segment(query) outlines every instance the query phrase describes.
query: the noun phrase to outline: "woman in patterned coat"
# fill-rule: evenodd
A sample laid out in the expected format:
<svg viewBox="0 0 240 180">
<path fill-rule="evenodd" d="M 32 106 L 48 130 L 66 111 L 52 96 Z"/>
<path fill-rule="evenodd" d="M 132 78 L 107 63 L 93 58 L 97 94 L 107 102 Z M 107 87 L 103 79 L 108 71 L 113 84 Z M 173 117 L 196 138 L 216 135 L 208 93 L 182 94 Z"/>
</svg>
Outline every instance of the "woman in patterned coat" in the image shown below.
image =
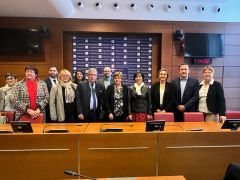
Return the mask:
<svg viewBox="0 0 240 180">
<path fill-rule="evenodd" d="M 33 118 L 33 119 L 38 117 L 40 113 L 44 113 L 45 115 L 45 106 L 48 104 L 49 100 L 49 95 L 46 83 L 45 82 L 38 79 L 38 72 L 37 68 L 33 65 L 27 65 L 25 69 L 25 79 L 21 80 L 22 81 L 17 82 L 14 90 L 13 105 L 16 110 L 15 118 L 17 122 L 18 121 L 19 121 L 22 115 L 26 114 Z"/>
</svg>

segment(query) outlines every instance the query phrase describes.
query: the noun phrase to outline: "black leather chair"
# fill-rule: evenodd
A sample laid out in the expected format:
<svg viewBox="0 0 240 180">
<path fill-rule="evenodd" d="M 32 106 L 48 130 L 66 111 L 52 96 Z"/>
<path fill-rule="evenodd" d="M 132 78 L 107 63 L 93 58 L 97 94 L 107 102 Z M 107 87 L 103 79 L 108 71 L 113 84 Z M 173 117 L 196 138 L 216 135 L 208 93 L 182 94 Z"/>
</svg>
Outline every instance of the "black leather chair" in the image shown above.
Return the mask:
<svg viewBox="0 0 240 180">
<path fill-rule="evenodd" d="M 230 163 L 226 171 L 225 175 L 224 180 L 240 180 L 240 164 L 234 163 Z"/>
</svg>

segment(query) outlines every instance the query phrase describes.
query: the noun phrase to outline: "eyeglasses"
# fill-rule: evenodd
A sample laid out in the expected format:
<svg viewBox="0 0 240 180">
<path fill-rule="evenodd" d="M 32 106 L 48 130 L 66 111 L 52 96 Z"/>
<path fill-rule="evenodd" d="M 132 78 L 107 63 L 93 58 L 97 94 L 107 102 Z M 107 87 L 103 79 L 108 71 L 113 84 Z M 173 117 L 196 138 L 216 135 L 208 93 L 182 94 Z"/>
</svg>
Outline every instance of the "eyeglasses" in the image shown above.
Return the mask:
<svg viewBox="0 0 240 180">
<path fill-rule="evenodd" d="M 12 77 L 8 77 L 5 79 L 9 81 L 10 80 L 16 79 Z"/>
</svg>

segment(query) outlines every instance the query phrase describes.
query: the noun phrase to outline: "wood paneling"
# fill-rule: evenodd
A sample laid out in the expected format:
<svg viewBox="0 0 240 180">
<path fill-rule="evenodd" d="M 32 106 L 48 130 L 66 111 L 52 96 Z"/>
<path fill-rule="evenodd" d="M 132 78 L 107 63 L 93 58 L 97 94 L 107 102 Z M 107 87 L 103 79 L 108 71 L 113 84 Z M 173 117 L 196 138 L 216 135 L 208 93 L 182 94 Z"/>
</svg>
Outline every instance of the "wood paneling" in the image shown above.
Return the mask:
<svg viewBox="0 0 240 180">
<path fill-rule="evenodd" d="M 44 134 L 46 135 L 32 134 L 27 135 L 25 134 L 17 135 L 13 135 L 0 136 L 0 141 L 5 145 L 0 148 L 1 163 L 0 167 L 1 167 L 0 179 L 17 179 L 21 180 L 26 179 L 63 179 L 67 177 L 63 172 L 67 169 L 71 169 L 77 172 L 78 164 L 78 142 L 77 144 L 78 136 L 75 134 L 62 135 L 58 134 L 56 135 Z"/>
<path fill-rule="evenodd" d="M 199 23 L 199 32 L 202 33 L 215 33 L 224 34 L 225 32 L 225 23 L 213 23 L 215 24 L 211 23 Z"/>
<path fill-rule="evenodd" d="M 0 17 L 0 27 L 19 28 L 28 28 L 32 27 L 45 26 L 49 28 L 50 38 L 44 41 L 44 58 L 39 60 L 25 58 L 11 61 L 0 61 L 1 72 L 0 73 L 0 85 L 3 86 L 5 82 L 4 79 L 4 74 L 7 72 L 16 72 L 19 78 L 24 76 L 24 64 L 35 64 L 40 70 L 40 77 L 44 79 L 47 75 L 49 65 L 54 65 L 58 67 L 58 69 L 66 68 L 71 71 L 72 67 L 71 46 L 71 38 L 63 35 L 67 33 L 80 32 L 109 32 L 132 33 L 143 33 L 162 34 L 162 41 L 153 46 L 152 80 L 155 81 L 157 72 L 161 67 L 167 67 L 169 72 L 169 80 L 178 77 L 178 66 L 182 63 L 190 63 L 190 59 L 184 59 L 183 52 L 176 43 L 173 42 L 173 32 L 180 29 L 186 32 L 219 33 L 225 34 L 225 57 L 213 59 L 213 65 L 216 69 L 215 79 L 222 79 L 226 87 L 231 87 L 238 88 L 237 80 L 240 76 L 240 23 L 217 23 L 195 22 L 169 22 L 147 21 L 129 21 L 107 20 L 90 20 L 68 19 L 40 18 L 12 18 Z M 191 66 L 191 76 L 200 80 L 202 77 L 201 71 L 203 66 Z M 231 78 L 235 78 L 231 83 Z"/>
<path fill-rule="evenodd" d="M 80 147 L 80 172 L 89 176 L 94 177 L 125 177 L 148 176 L 153 176 L 157 175 L 157 167 L 156 162 L 157 154 L 156 150 L 157 146 L 157 134 L 148 134 L 147 136 L 143 133 L 135 134 L 133 133 L 117 134 L 112 133 L 100 134 L 92 133 L 94 134 L 87 134 L 87 136 L 80 136 L 79 141 Z"/>
<path fill-rule="evenodd" d="M 158 134 L 160 142 L 159 145 L 158 167 L 160 176 L 165 175 L 183 174 L 186 179 L 193 180 L 205 180 L 222 179 L 224 175 L 229 162 L 234 162 L 238 157 L 237 153 L 240 149 L 239 147 L 230 147 L 234 144 L 239 144 L 239 138 L 237 134 L 231 132 L 223 134 L 218 132 L 202 133 L 197 133 L 191 132 L 189 133 L 160 133 Z"/>
</svg>

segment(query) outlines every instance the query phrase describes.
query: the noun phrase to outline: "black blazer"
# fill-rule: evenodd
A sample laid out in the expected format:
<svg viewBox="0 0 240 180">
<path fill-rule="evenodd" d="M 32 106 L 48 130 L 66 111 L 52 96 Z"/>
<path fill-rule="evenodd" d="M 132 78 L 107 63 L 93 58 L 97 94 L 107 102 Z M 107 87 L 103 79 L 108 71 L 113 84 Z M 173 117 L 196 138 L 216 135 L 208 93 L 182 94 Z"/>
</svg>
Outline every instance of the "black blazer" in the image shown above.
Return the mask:
<svg viewBox="0 0 240 180">
<path fill-rule="evenodd" d="M 180 105 L 184 105 L 185 107 L 185 111 L 188 112 L 197 112 L 198 110 L 199 91 L 199 83 L 197 79 L 192 78 L 188 77 L 182 100 L 181 102 L 181 92 L 180 79 L 179 77 L 173 81 L 172 82 L 174 86 L 175 98 L 174 104 L 174 108 L 176 108 Z"/>
<path fill-rule="evenodd" d="M 52 83 L 49 77 L 46 79 L 45 80 L 46 85 L 47 83 L 48 92 L 50 93 L 52 87 Z"/>
<path fill-rule="evenodd" d="M 136 93 L 136 89 L 133 85 L 129 91 L 130 93 L 130 103 L 131 101 L 130 110 L 130 114 L 135 113 L 140 113 L 145 112 L 149 115 L 151 115 L 151 92 L 150 88 L 147 87 L 149 86 L 143 85 L 141 88 L 141 95 L 139 95 Z"/>
<path fill-rule="evenodd" d="M 106 112 L 108 116 L 110 112 L 111 113 L 115 116 L 114 113 L 114 84 L 110 84 L 112 85 L 108 86 L 107 90 L 105 92 L 105 96 L 104 100 L 105 99 L 104 103 L 106 108 Z M 126 85 L 122 85 L 123 89 L 123 116 L 125 120 L 126 118 L 129 114 L 129 105 L 130 107 L 129 98 L 130 100 L 129 95 L 129 90 L 127 86 Z"/>
<path fill-rule="evenodd" d="M 163 96 L 163 100 L 162 109 L 166 111 L 167 112 L 172 112 L 173 110 L 174 92 L 174 88 L 172 84 L 168 82 L 166 82 L 165 87 L 164 95 Z M 151 89 L 152 107 L 152 113 L 156 112 L 157 109 L 160 109 L 160 84 L 161 83 L 157 82 L 153 84 L 152 83 Z"/>
<path fill-rule="evenodd" d="M 90 111 L 90 103 L 91 93 L 91 89 L 89 86 L 89 82 L 87 81 L 83 81 L 78 84 L 76 95 L 77 93 L 77 101 L 76 99 L 77 105 L 77 109 L 78 115 L 81 113 L 83 113 L 84 117 L 86 117 L 89 115 Z M 96 112 L 97 114 L 97 118 L 100 118 L 100 114 L 102 110 L 103 97 L 104 93 L 104 87 L 101 85 L 97 83 L 96 82 L 95 87 L 97 99 L 97 108 Z"/>
<path fill-rule="evenodd" d="M 219 114 L 221 116 L 225 116 L 226 108 L 226 102 L 225 100 L 223 88 L 220 82 L 214 81 L 212 85 L 210 85 L 208 90 L 207 97 L 206 102 L 207 100 L 207 106 L 209 111 L 215 114 Z M 201 89 L 202 85 L 199 85 L 199 90 Z"/>
</svg>

